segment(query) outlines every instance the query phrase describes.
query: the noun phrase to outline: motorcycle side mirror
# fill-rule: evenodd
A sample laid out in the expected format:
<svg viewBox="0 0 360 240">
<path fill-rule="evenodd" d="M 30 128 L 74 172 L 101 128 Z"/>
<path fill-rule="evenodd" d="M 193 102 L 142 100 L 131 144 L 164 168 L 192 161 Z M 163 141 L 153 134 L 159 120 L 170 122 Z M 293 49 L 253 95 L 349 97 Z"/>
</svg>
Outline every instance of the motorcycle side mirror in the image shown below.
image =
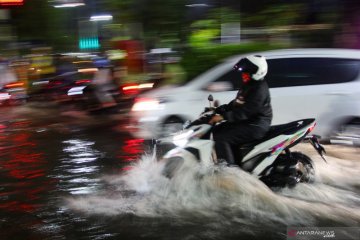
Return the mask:
<svg viewBox="0 0 360 240">
<path fill-rule="evenodd" d="M 210 101 L 210 102 L 214 101 L 213 96 L 210 94 L 208 97 L 208 101 Z"/>
<path fill-rule="evenodd" d="M 210 94 L 208 97 L 208 102 L 209 100 L 210 109 L 212 107 L 212 103 L 214 100 L 213 96 Z"/>
</svg>

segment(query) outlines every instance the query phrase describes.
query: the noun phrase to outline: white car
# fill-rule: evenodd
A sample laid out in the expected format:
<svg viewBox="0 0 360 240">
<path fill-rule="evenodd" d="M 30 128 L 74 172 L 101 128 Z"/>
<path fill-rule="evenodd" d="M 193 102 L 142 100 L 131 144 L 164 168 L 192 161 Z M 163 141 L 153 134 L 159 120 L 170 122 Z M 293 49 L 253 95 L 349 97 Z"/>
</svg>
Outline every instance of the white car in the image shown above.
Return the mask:
<svg viewBox="0 0 360 240">
<path fill-rule="evenodd" d="M 281 124 L 304 118 L 316 118 L 317 124 L 313 133 L 319 135 L 326 140 L 335 133 L 339 133 L 341 129 L 359 124 L 360 114 L 360 50 L 332 49 L 289 49 L 287 50 L 278 50 L 256 53 L 265 56 L 268 62 L 269 68 L 266 80 L 270 88 L 273 116 L 272 125 Z M 130 112 L 131 133 L 136 137 L 147 139 L 157 138 L 179 129 L 185 121 L 196 119 L 205 107 L 209 105 L 208 98 L 209 93 L 222 104 L 228 103 L 235 98 L 237 90 L 241 82 L 239 74 L 232 70 L 233 66 L 243 55 L 239 55 L 230 58 L 180 87 L 155 89 L 139 96 L 136 100 Z"/>
</svg>

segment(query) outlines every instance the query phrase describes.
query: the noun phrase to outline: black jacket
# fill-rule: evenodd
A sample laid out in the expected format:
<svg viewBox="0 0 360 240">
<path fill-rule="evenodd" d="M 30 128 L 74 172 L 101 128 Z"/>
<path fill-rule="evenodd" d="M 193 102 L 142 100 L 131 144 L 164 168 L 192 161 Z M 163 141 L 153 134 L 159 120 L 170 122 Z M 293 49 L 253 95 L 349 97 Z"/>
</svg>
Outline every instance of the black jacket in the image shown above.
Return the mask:
<svg viewBox="0 0 360 240">
<path fill-rule="evenodd" d="M 269 89 L 266 81 L 257 81 L 251 80 L 248 84 L 243 84 L 242 88 L 238 92 L 236 98 L 229 103 L 221 106 L 217 110 L 218 113 L 223 116 L 225 120 L 232 123 L 247 124 L 256 125 L 264 129 L 269 129 L 273 117 Z"/>
</svg>

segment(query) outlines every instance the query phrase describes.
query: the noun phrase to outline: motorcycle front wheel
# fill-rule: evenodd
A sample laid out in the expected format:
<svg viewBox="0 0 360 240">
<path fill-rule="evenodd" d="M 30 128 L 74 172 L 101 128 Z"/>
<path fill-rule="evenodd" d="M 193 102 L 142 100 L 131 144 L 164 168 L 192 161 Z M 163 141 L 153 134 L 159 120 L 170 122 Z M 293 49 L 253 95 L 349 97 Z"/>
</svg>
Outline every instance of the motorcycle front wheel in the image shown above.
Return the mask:
<svg viewBox="0 0 360 240">
<path fill-rule="evenodd" d="M 162 171 L 162 175 L 170 179 L 174 177 L 177 171 L 180 169 L 184 162 L 184 159 L 181 157 L 172 157 L 168 159 L 164 159 L 161 161 L 166 161 L 166 162 Z"/>
</svg>

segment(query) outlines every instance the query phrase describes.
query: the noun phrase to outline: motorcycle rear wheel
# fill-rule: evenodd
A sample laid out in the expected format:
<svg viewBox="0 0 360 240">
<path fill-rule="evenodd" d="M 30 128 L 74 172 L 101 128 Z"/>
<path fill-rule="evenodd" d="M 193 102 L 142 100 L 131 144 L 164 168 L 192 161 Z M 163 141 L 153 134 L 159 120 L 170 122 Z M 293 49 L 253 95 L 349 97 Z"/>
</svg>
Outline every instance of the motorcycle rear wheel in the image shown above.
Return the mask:
<svg viewBox="0 0 360 240">
<path fill-rule="evenodd" d="M 304 154 L 300 152 L 291 152 L 291 155 L 283 155 L 278 157 L 277 162 L 273 167 L 268 175 L 261 178 L 262 181 L 268 186 L 275 191 L 282 188 L 287 187 L 291 188 L 295 187 L 299 183 L 313 183 L 315 179 L 315 171 L 313 161 L 309 157 Z"/>
<path fill-rule="evenodd" d="M 296 172 L 294 178 L 297 184 L 298 183 L 313 183 L 315 180 L 315 170 L 313 162 L 309 157 L 302 153 L 298 152 L 292 152 L 290 156 L 298 162 L 295 166 Z"/>
</svg>

